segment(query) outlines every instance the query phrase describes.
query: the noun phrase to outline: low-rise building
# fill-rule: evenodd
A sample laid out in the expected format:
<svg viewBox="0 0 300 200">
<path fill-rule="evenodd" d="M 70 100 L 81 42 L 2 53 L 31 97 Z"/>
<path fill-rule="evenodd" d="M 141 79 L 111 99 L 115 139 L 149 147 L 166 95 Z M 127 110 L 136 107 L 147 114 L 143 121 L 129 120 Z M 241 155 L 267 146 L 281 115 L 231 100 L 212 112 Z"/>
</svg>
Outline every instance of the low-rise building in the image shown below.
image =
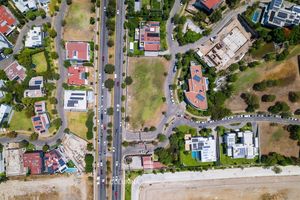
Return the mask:
<svg viewBox="0 0 300 200">
<path fill-rule="evenodd" d="M 9 121 L 10 116 L 12 112 L 12 107 L 8 105 L 2 104 L 1 103 L 0 110 L 0 126 L 4 123 L 2 122 Z"/>
<path fill-rule="evenodd" d="M 38 101 L 40 102 L 35 102 L 34 105 L 34 110 L 36 114 L 41 114 L 46 112 L 46 105 L 45 101 Z"/>
<path fill-rule="evenodd" d="M 43 9 L 47 12 L 49 10 L 49 6 L 50 0 L 37 0 L 38 6 L 39 7 Z"/>
<path fill-rule="evenodd" d="M 72 66 L 68 68 L 68 81 L 67 81 L 69 85 L 74 85 L 78 86 L 87 85 L 88 83 L 87 76 L 88 72 L 88 68 L 83 66 Z"/>
<path fill-rule="evenodd" d="M 65 110 L 74 111 L 86 111 L 87 109 L 87 93 L 86 91 L 76 90 L 65 90 L 64 95 L 64 108 Z"/>
<path fill-rule="evenodd" d="M 5 81 L 4 80 L 0 80 L 0 89 L 4 87 L 5 85 Z M 0 91 L 0 99 L 1 99 L 5 96 L 5 92 L 1 90 Z"/>
<path fill-rule="evenodd" d="M 24 175 L 26 174 L 26 170 L 23 163 L 23 158 L 25 150 L 20 148 L 18 143 L 11 143 L 7 145 L 6 146 L 3 150 L 4 158 L 5 158 L 5 162 L 6 176 L 15 176 Z"/>
<path fill-rule="evenodd" d="M 50 121 L 48 116 L 47 113 L 41 113 L 43 114 L 38 114 L 34 116 L 31 119 L 33 124 L 34 130 L 34 131 L 40 134 L 42 134 L 47 133 L 49 128 L 50 128 Z"/>
<path fill-rule="evenodd" d="M 191 77 L 188 81 L 189 89 L 188 91 L 185 91 L 185 95 L 186 99 L 191 105 L 197 109 L 202 110 L 207 110 L 208 106 L 207 101 L 206 92 L 208 89 L 208 80 L 207 78 L 202 76 L 202 69 L 200 65 L 196 65 L 192 63 L 191 64 L 190 69 Z"/>
<path fill-rule="evenodd" d="M 20 83 L 25 80 L 26 76 L 26 69 L 22 66 L 16 61 L 15 61 L 12 63 L 4 69 L 5 72 L 9 80 L 15 80 Z"/>
<path fill-rule="evenodd" d="M 30 10 L 37 10 L 37 6 L 35 0 L 13 0 L 13 1 L 15 5 L 21 13 L 25 13 L 29 11 Z"/>
<path fill-rule="evenodd" d="M 31 174 L 36 175 L 43 173 L 44 169 L 43 158 L 43 152 L 26 152 L 25 154 L 24 152 L 23 160 L 24 166 L 27 170 L 27 172 Z"/>
<path fill-rule="evenodd" d="M 0 33 L 7 36 L 8 35 L 16 28 L 17 22 L 15 18 L 8 9 L 4 6 L 0 6 Z"/>
<path fill-rule="evenodd" d="M 33 98 L 43 97 L 45 95 L 43 86 L 43 76 L 36 76 L 38 77 L 33 77 L 29 82 L 29 87 L 28 89 L 24 91 L 24 97 L 28 97 Z"/>
<path fill-rule="evenodd" d="M 237 131 L 239 132 L 234 132 L 226 133 L 224 137 L 224 142 L 226 146 L 226 152 L 227 156 L 234 158 L 243 158 L 252 159 L 256 157 L 254 156 L 258 156 L 259 145 L 258 144 L 258 137 L 255 137 L 252 131 Z"/>
<path fill-rule="evenodd" d="M 43 43 L 44 33 L 42 32 L 42 28 L 40 27 L 32 27 L 34 28 L 30 29 L 26 36 L 25 43 L 25 47 L 31 48 L 40 47 L 41 47 Z"/>
<path fill-rule="evenodd" d="M 66 162 L 61 154 L 55 149 L 54 149 L 50 151 L 46 153 L 45 152 L 44 158 L 45 172 L 48 173 L 52 174 L 57 173 L 64 173 L 67 168 Z"/>
<path fill-rule="evenodd" d="M 75 42 L 66 42 L 65 49 L 66 47 L 66 59 L 68 60 L 80 62 L 87 61 L 89 61 L 91 57 L 90 56 L 90 44 L 86 42 L 78 42 L 73 41 Z"/>
<path fill-rule="evenodd" d="M 192 155 L 193 158 L 202 162 L 213 162 L 217 160 L 216 155 L 216 141 L 213 136 L 206 137 L 196 136 L 197 137 L 192 137 L 189 139 L 185 140 L 186 147 L 188 145 L 189 145 L 192 152 L 191 151 Z"/>
<path fill-rule="evenodd" d="M 163 165 L 163 164 L 157 161 L 154 161 L 152 156 L 150 155 L 146 156 L 142 156 L 142 160 L 141 158 L 143 169 L 146 170 L 160 169 L 166 166 Z"/>
<path fill-rule="evenodd" d="M 140 23 L 139 40 L 139 49 L 147 51 L 160 51 L 160 23 L 158 22 L 152 21 L 150 22 L 146 22 L 148 23 L 142 22 Z"/>
<path fill-rule="evenodd" d="M 299 25 L 300 23 L 300 5 L 292 4 L 290 2 L 286 2 L 283 0 L 272 0 L 264 10 L 264 11 L 261 23 L 266 26 L 273 27 L 290 27 L 294 25 Z"/>
<path fill-rule="evenodd" d="M 0 34 L 0 61 L 8 57 L 8 56 L 4 54 L 4 50 L 7 48 L 12 48 L 13 46 L 7 38 L 1 33 Z"/>
<path fill-rule="evenodd" d="M 0 174 L 5 172 L 5 167 L 4 156 L 3 152 L 0 152 Z"/>
<path fill-rule="evenodd" d="M 217 9 L 222 3 L 223 2 L 225 1 L 223 0 L 198 0 L 195 2 L 195 6 L 199 8 L 203 9 L 208 12 L 210 13 Z"/>
</svg>

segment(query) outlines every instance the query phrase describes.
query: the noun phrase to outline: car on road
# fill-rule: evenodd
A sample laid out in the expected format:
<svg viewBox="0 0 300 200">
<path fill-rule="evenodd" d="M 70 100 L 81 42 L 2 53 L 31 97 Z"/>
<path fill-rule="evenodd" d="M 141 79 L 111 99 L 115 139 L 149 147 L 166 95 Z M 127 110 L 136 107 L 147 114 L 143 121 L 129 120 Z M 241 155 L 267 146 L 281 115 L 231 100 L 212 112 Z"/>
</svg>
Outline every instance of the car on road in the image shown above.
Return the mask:
<svg viewBox="0 0 300 200">
<path fill-rule="evenodd" d="M 118 164 L 118 161 L 116 161 L 115 165 L 117 168 Z"/>
<path fill-rule="evenodd" d="M 102 83 L 102 89 L 104 89 L 104 83 Z"/>
<path fill-rule="evenodd" d="M 114 78 L 116 79 L 117 78 L 117 74 L 114 74 Z"/>
<path fill-rule="evenodd" d="M 105 5 L 103 10 L 105 11 L 103 12 L 106 12 L 106 8 Z"/>
<path fill-rule="evenodd" d="M 175 35 L 171 34 L 171 38 L 174 42 L 174 36 Z"/>
<path fill-rule="evenodd" d="M 103 166 L 103 162 L 101 160 L 100 164 L 101 168 Z"/>
<path fill-rule="evenodd" d="M 117 11 L 117 15 L 121 14 L 120 13 L 118 9 Z"/>
<path fill-rule="evenodd" d="M 115 152 L 115 147 L 113 147 L 112 150 L 112 152 Z"/>
<path fill-rule="evenodd" d="M 105 58 L 106 57 L 102 56 L 102 60 L 104 63 Z M 105 6 L 104 8 L 106 9 Z"/>
<path fill-rule="evenodd" d="M 116 82 L 117 87 L 119 87 L 119 81 Z"/>
<path fill-rule="evenodd" d="M 177 70 L 177 66 L 175 65 L 174 65 L 173 70 L 174 74 Z"/>
</svg>

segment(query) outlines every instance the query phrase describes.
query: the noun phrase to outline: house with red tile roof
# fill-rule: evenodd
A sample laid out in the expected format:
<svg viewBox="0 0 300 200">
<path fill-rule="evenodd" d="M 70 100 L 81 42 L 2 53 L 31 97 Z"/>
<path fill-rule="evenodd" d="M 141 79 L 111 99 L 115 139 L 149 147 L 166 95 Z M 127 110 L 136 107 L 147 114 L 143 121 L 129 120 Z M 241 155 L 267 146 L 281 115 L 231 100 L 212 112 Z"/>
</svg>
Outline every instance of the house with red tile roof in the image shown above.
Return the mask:
<svg viewBox="0 0 300 200">
<path fill-rule="evenodd" d="M 157 161 L 153 161 L 152 156 L 142 156 L 142 165 L 144 170 L 159 169 L 165 167 L 163 164 Z"/>
<path fill-rule="evenodd" d="M 16 61 L 14 61 L 14 62 L 7 66 L 4 70 L 9 80 L 15 80 L 19 82 L 20 83 L 25 80 L 26 76 L 26 69 L 22 66 Z"/>
<path fill-rule="evenodd" d="M 160 51 L 160 23 L 155 21 L 151 21 L 146 23 L 141 21 L 140 26 L 139 43 L 139 47 L 141 50 L 150 51 Z"/>
<path fill-rule="evenodd" d="M 50 121 L 48 116 L 47 113 L 41 113 L 43 114 L 38 114 L 34 116 L 31 118 L 34 129 L 35 132 L 40 134 L 47 133 L 49 128 L 50 128 Z"/>
<path fill-rule="evenodd" d="M 58 172 L 63 173 L 67 169 L 66 162 L 65 158 L 60 154 L 58 150 L 54 149 L 50 151 L 46 153 L 45 153 L 44 157 L 45 171 L 47 173 L 53 174 Z"/>
<path fill-rule="evenodd" d="M 43 158 L 43 152 L 26 152 L 25 154 L 24 152 L 23 161 L 24 167 L 28 169 L 26 170 L 30 172 L 30 174 L 36 175 L 40 174 L 44 171 Z"/>
<path fill-rule="evenodd" d="M 207 110 L 208 106 L 207 101 L 206 91 L 208 90 L 208 80 L 207 78 L 202 76 L 202 69 L 200 65 L 196 65 L 192 63 L 191 64 L 190 69 L 191 77 L 188 81 L 189 90 L 185 91 L 185 95 L 186 99 L 191 105 L 197 109 L 202 110 Z"/>
<path fill-rule="evenodd" d="M 208 12 L 210 13 L 211 12 L 216 9 L 221 5 L 224 0 L 197 0 L 197 2 L 195 4 L 196 7 L 198 7 L 202 8 Z"/>
<path fill-rule="evenodd" d="M 16 28 L 17 21 L 16 20 L 12 14 L 10 12 L 5 6 L 0 6 L 0 33 L 1 33 L 7 36 L 8 35 Z"/>
<path fill-rule="evenodd" d="M 72 42 L 67 42 L 65 46 L 66 50 L 66 59 L 68 60 L 80 62 L 87 61 L 91 60 L 90 59 L 90 47 L 89 43 L 85 42 L 71 41 Z"/>
<path fill-rule="evenodd" d="M 75 86 L 87 85 L 88 83 L 87 77 L 88 69 L 87 67 L 81 66 L 72 66 L 68 68 L 68 81 L 67 81 L 69 85 L 77 85 Z"/>
</svg>

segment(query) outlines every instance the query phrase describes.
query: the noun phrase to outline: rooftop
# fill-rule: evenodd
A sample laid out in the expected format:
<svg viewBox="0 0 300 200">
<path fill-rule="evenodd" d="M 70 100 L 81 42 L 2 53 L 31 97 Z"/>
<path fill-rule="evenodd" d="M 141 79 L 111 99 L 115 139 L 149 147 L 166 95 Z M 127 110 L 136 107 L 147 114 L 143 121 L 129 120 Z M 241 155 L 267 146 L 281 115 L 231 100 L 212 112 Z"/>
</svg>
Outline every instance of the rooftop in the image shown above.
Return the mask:
<svg viewBox="0 0 300 200">
<path fill-rule="evenodd" d="M 30 10 L 36 10 L 37 8 L 37 6 L 35 0 L 13 0 L 13 3 L 14 1 L 16 7 L 20 10 L 21 13 L 24 13 Z"/>
<path fill-rule="evenodd" d="M 12 63 L 4 69 L 5 72 L 9 80 L 15 80 L 19 82 L 25 81 L 24 80 L 26 77 L 26 70 L 23 66 L 19 65 L 20 64 L 16 61 L 15 61 Z"/>
<path fill-rule="evenodd" d="M 141 23 L 140 27 L 139 44 L 140 49 L 142 49 L 146 51 L 159 51 L 160 49 L 160 24 L 159 22 L 151 21 L 146 23 L 142 22 Z"/>
<path fill-rule="evenodd" d="M 23 162 L 24 149 L 16 148 L 12 148 L 8 147 L 4 149 L 4 153 L 6 162 L 6 175 L 8 176 L 12 176 L 25 175 L 26 173 L 26 171 L 24 167 Z"/>
<path fill-rule="evenodd" d="M 36 114 L 41 114 L 46 112 L 46 105 L 45 101 L 38 101 L 40 102 L 35 102 L 34 105 L 34 110 Z"/>
<path fill-rule="evenodd" d="M 66 45 L 66 59 L 70 60 L 85 61 L 86 61 L 90 60 L 90 47 L 89 43 L 85 42 L 67 42 Z"/>
<path fill-rule="evenodd" d="M 8 120 L 10 113 L 11 115 L 12 108 L 11 106 L 3 104 L 1 104 L 0 109 L 0 124 L 1 124 L 6 120 Z"/>
<path fill-rule="evenodd" d="M 65 90 L 64 97 L 64 109 L 72 111 L 86 111 L 87 109 L 87 93 L 86 91 L 78 90 Z"/>
<path fill-rule="evenodd" d="M 43 114 L 38 114 L 34 116 L 31 118 L 34 129 L 34 131 L 40 134 L 46 133 L 50 127 L 50 121 L 48 116 L 47 113 L 41 113 Z"/>
<path fill-rule="evenodd" d="M 208 10 L 213 9 L 224 0 L 200 0 L 201 2 Z"/>
<path fill-rule="evenodd" d="M 201 160 L 201 162 L 212 162 L 216 161 L 216 141 L 212 136 L 208 137 L 204 137 L 199 136 L 195 137 L 192 137 L 192 138 L 188 140 L 184 140 L 187 145 L 190 145 L 192 152 L 192 157 L 198 160 Z"/>
<path fill-rule="evenodd" d="M 66 163 L 63 158 L 61 154 L 55 149 L 54 149 L 50 151 L 46 153 L 45 152 L 44 158 L 45 170 L 46 172 L 51 174 L 59 172 L 64 172 L 67 168 Z"/>
<path fill-rule="evenodd" d="M 28 168 L 31 174 L 35 175 L 40 174 L 43 172 L 43 152 L 26 152 L 28 153 L 24 153 L 23 161 L 24 163 L 24 167 Z"/>
<path fill-rule="evenodd" d="M 33 27 L 33 29 L 29 30 L 29 31 L 26 36 L 25 43 L 25 47 L 34 48 L 34 47 L 38 47 L 42 46 L 43 34 L 41 27 Z"/>
<path fill-rule="evenodd" d="M 13 46 L 5 36 L 1 33 L 0 34 L 0 53 L 2 49 L 5 48 L 11 48 Z"/>
<path fill-rule="evenodd" d="M 15 27 L 17 21 L 16 20 L 14 17 L 5 6 L 0 6 L 0 33 L 7 35 L 11 33 Z"/>
<path fill-rule="evenodd" d="M 28 89 L 24 91 L 24 97 L 28 97 L 33 98 L 42 97 L 46 94 L 44 94 L 43 83 L 43 76 L 36 76 L 38 77 L 33 77 L 29 82 L 29 87 Z"/>
<path fill-rule="evenodd" d="M 206 92 L 208 88 L 208 80 L 207 78 L 202 76 L 202 70 L 201 66 L 191 64 L 190 71 L 191 75 L 191 79 L 188 79 L 189 91 L 186 91 L 185 94 L 186 98 L 188 101 L 190 103 L 195 107 L 198 109 L 202 110 L 206 110 L 208 108 L 207 101 Z"/>
<path fill-rule="evenodd" d="M 153 161 L 152 156 L 142 156 L 142 165 L 144 169 L 159 169 L 166 166 L 164 166 L 164 165 L 157 161 Z"/>
<path fill-rule="evenodd" d="M 88 84 L 87 77 L 86 73 L 88 72 L 88 68 L 87 67 L 79 66 L 72 66 L 68 68 L 68 84 L 71 85 L 78 85 L 76 86 L 86 85 Z"/>
</svg>

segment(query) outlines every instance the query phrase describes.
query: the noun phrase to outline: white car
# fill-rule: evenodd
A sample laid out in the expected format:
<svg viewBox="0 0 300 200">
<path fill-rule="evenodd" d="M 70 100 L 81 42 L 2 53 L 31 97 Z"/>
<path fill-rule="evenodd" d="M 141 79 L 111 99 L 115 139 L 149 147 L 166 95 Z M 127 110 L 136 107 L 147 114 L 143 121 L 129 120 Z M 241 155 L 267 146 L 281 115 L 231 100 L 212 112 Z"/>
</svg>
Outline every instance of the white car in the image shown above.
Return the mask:
<svg viewBox="0 0 300 200">
<path fill-rule="evenodd" d="M 106 7 L 104 5 L 104 12 L 106 12 Z"/>
<path fill-rule="evenodd" d="M 115 165 L 118 166 L 118 162 L 117 160 Z"/>
<path fill-rule="evenodd" d="M 117 10 L 117 15 L 119 15 L 119 10 Z"/>
<path fill-rule="evenodd" d="M 100 162 L 100 166 L 102 167 L 103 166 L 103 162 Z"/>
</svg>

